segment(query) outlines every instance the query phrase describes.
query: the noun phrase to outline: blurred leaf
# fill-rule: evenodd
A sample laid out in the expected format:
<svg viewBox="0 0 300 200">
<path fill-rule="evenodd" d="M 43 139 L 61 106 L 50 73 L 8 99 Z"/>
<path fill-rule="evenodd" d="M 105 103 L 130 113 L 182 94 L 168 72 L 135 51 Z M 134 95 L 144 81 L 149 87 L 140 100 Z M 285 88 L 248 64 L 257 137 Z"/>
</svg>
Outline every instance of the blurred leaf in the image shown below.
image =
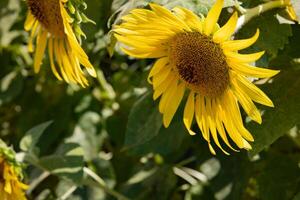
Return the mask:
<svg viewBox="0 0 300 200">
<path fill-rule="evenodd" d="M 11 30 L 12 26 L 16 23 L 17 18 L 20 11 L 20 1 L 16 0 L 2 0 L 0 3 L 0 25 L 1 23 L 0 30 L 0 49 L 4 46 L 9 46 L 12 40 L 21 35 L 21 31 L 13 30 Z"/>
<path fill-rule="evenodd" d="M 130 113 L 129 116 L 126 133 L 125 142 L 125 148 L 128 148 L 142 144 L 150 140 L 158 134 L 159 130 L 162 125 L 162 120 L 161 115 L 158 111 L 157 104 L 153 101 L 151 93 L 147 93 L 134 104 Z"/>
<path fill-rule="evenodd" d="M 138 145 L 129 150 L 130 153 L 134 155 L 144 155 L 148 153 L 157 153 L 161 154 L 165 156 L 169 154 L 175 153 L 175 151 L 181 151 L 178 149 L 182 146 L 181 145 L 186 137 L 193 137 L 188 135 L 188 133 L 183 125 L 183 122 L 177 118 L 178 114 L 176 117 L 174 117 L 173 121 L 168 128 L 162 127 L 159 131 L 158 135 L 157 135 L 150 140 L 143 144 Z M 175 157 L 177 156 L 173 156 L 171 157 Z"/>
<path fill-rule="evenodd" d="M 39 161 L 39 165 L 51 173 L 61 177 L 69 179 L 73 181 L 74 183 L 79 184 L 81 183 L 83 176 L 83 169 L 84 165 L 83 156 L 83 149 L 81 148 L 79 144 L 71 143 L 64 143 L 64 144 L 60 146 L 60 147 L 56 153 L 52 155 L 42 157 Z"/>
<path fill-rule="evenodd" d="M 99 114 L 95 112 L 87 112 L 83 114 L 82 114 L 81 118 L 80 118 L 78 123 L 75 128 L 74 131 L 73 135 L 69 138 L 66 141 L 80 144 L 84 151 L 84 156 L 86 161 L 89 161 L 93 159 L 97 156 L 98 152 L 98 150 L 102 141 L 101 140 L 97 135 L 99 131 L 98 128 L 101 119 Z"/>
<path fill-rule="evenodd" d="M 23 78 L 21 74 L 17 71 L 12 71 L 4 77 L 2 79 L 0 83 L 0 106 L 2 106 L 4 104 L 9 102 L 19 95 L 22 91 L 23 87 Z"/>
<path fill-rule="evenodd" d="M 23 151 L 32 152 L 35 150 L 37 144 L 39 139 L 47 128 L 51 125 L 53 121 L 47 121 L 49 122 L 45 122 L 34 127 L 27 132 L 20 142 L 20 147 Z"/>
<path fill-rule="evenodd" d="M 300 172 L 299 167 L 297 162 L 292 160 L 286 155 L 272 155 L 267 161 L 265 166 L 261 173 L 258 177 L 259 189 L 259 194 L 262 200 L 289 200 L 295 195 L 294 192 L 297 188 L 300 183 Z"/>
<path fill-rule="evenodd" d="M 253 148 L 249 153 L 250 156 L 253 156 L 269 146 L 280 137 L 287 133 L 290 129 L 296 126 L 300 125 L 300 83 L 300 71 L 296 71 L 292 69 L 288 69 L 290 70 L 283 71 L 273 79 L 275 80 L 270 84 L 265 84 L 262 88 L 273 101 L 276 108 L 266 108 L 263 115 L 263 121 L 262 125 L 258 125 L 254 123 L 249 124 L 250 129 L 254 136 L 255 140 L 252 147 Z"/>
</svg>

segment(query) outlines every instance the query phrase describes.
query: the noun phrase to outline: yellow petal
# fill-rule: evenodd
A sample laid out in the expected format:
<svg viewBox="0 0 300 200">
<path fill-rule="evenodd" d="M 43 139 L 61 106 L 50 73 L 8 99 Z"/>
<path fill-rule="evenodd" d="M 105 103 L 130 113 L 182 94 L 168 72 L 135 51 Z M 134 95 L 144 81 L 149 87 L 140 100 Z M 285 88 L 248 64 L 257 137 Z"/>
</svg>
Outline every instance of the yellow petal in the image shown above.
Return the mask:
<svg viewBox="0 0 300 200">
<path fill-rule="evenodd" d="M 152 81 L 153 81 L 152 83 L 154 88 L 155 88 L 159 85 L 165 80 L 166 80 L 166 79 L 171 71 L 171 68 L 169 67 L 165 67 L 164 69 L 159 72 L 161 73 L 159 73 L 154 76 L 153 77 Z"/>
<path fill-rule="evenodd" d="M 40 69 L 40 65 L 41 65 L 45 50 L 47 43 L 47 32 L 42 30 L 41 30 L 37 38 L 37 46 L 34 58 L 34 69 L 35 73 L 38 73 Z"/>
<path fill-rule="evenodd" d="M 153 98 L 155 100 L 160 96 L 171 86 L 177 83 L 178 81 L 175 75 L 171 72 L 172 73 L 169 73 L 168 77 L 159 85 L 157 87 L 153 87 L 154 91 Z"/>
<path fill-rule="evenodd" d="M 39 33 L 39 22 L 37 21 L 35 21 L 32 28 L 29 39 L 28 44 L 28 48 L 29 52 L 33 52 L 34 50 L 33 45 L 33 41 L 37 34 L 38 31 Z"/>
<path fill-rule="evenodd" d="M 210 35 L 215 27 L 215 25 L 216 25 L 221 12 L 223 6 L 224 0 L 217 0 L 216 2 L 211 9 L 208 14 L 205 20 L 204 25 L 204 32 L 206 35 Z"/>
<path fill-rule="evenodd" d="M 49 38 L 48 48 L 48 52 L 49 56 L 50 64 L 53 74 L 55 75 L 57 79 L 62 80 L 61 76 L 59 74 L 56 69 L 56 67 L 54 63 L 53 48 L 53 38 Z"/>
<path fill-rule="evenodd" d="M 244 91 L 239 88 L 238 84 L 234 81 L 233 80 L 234 91 L 235 95 L 238 99 L 242 106 L 245 111 L 250 118 L 260 124 L 261 124 L 262 120 L 261 115 L 259 111 L 254 104 L 251 99 Z"/>
<path fill-rule="evenodd" d="M 195 111 L 195 115 L 198 126 L 202 133 L 203 138 L 209 143 L 210 143 L 209 126 L 207 118 L 207 115 L 205 105 L 205 99 L 203 96 L 197 95 L 196 98 Z"/>
<path fill-rule="evenodd" d="M 185 86 L 184 83 L 180 83 L 177 87 L 176 85 L 176 90 L 173 95 L 170 95 L 168 100 L 167 100 L 168 102 L 164 111 L 163 119 L 163 123 L 165 127 L 168 127 L 174 116 L 177 110 L 184 95 L 185 90 Z"/>
<path fill-rule="evenodd" d="M 35 22 L 36 21 L 34 17 L 31 13 L 32 12 L 28 12 L 24 25 L 24 29 L 27 31 L 30 31 L 32 28 Z"/>
<path fill-rule="evenodd" d="M 177 83 L 176 82 L 175 86 L 167 88 L 167 89 L 163 94 L 160 100 L 159 105 L 159 112 L 163 114 L 164 114 L 165 111 L 168 103 L 169 97 L 174 95 L 176 91 L 177 87 L 176 88 Z"/>
<path fill-rule="evenodd" d="M 228 62 L 237 62 L 248 63 L 253 62 L 261 58 L 262 56 L 265 52 L 263 51 L 255 53 L 249 54 L 241 54 L 234 52 L 228 51 L 224 51 L 225 54 L 227 58 Z"/>
<path fill-rule="evenodd" d="M 234 149 L 229 142 L 227 136 L 226 131 L 225 133 L 222 117 L 223 116 L 222 112 L 224 112 L 221 105 L 220 104 L 218 99 L 215 101 L 217 101 L 217 105 L 216 118 L 216 125 L 218 132 L 222 139 L 228 147 L 232 149 L 234 151 L 238 152 L 238 150 Z"/>
<path fill-rule="evenodd" d="M 228 62 L 228 64 L 233 70 L 239 74 L 241 74 L 245 76 L 251 77 L 262 78 L 268 78 L 274 76 L 280 72 L 279 70 L 274 70 L 263 68 L 261 68 L 249 65 L 250 64 L 232 62 Z"/>
<path fill-rule="evenodd" d="M 153 48 L 133 49 L 121 48 L 122 51 L 128 55 L 132 56 L 136 58 L 159 58 L 167 56 L 167 51 L 163 50 L 159 50 L 155 48 Z"/>
<path fill-rule="evenodd" d="M 213 37 L 213 41 L 217 43 L 221 43 L 229 39 L 234 32 L 235 30 L 238 18 L 238 16 L 237 12 L 235 12 L 228 21 L 225 25 L 216 32 L 214 33 Z"/>
<path fill-rule="evenodd" d="M 196 133 L 191 130 L 191 127 L 194 115 L 195 109 L 194 110 L 195 105 L 195 101 L 194 99 L 195 93 L 191 91 L 188 97 L 184 110 L 183 120 L 184 124 L 188 131 L 190 135 L 195 135 Z"/>
<path fill-rule="evenodd" d="M 241 136 L 249 141 L 253 141 L 254 140 L 253 137 L 245 127 L 244 127 L 239 107 L 237 101 L 232 92 L 229 88 L 226 93 L 227 93 L 226 97 L 223 98 L 223 100 L 226 106 L 227 112 L 227 117 L 231 118 L 230 123 L 232 127 L 233 125 L 234 132 L 238 131 L 237 135 L 241 135 Z"/>
<path fill-rule="evenodd" d="M 217 146 L 227 155 L 229 155 L 229 153 L 224 150 L 220 144 L 217 133 L 216 118 L 216 112 L 215 101 L 213 100 L 209 101 L 207 101 L 207 106 L 206 104 L 208 115 L 209 115 L 208 119 L 209 127 L 212 137 Z"/>
<path fill-rule="evenodd" d="M 237 84 L 239 84 L 240 88 L 254 101 L 263 105 L 269 106 L 270 107 L 274 107 L 274 105 L 272 101 L 267 97 L 267 95 L 256 86 L 252 83 L 247 80 L 243 77 L 239 76 L 237 76 Z"/>
<path fill-rule="evenodd" d="M 189 10 L 185 8 L 181 7 L 175 7 L 173 10 L 177 16 L 181 18 L 191 29 L 196 31 L 202 33 L 203 29 L 203 24 L 200 18 L 195 14 Z"/>
<path fill-rule="evenodd" d="M 248 47 L 249 47 L 256 42 L 259 36 L 259 30 L 258 28 L 255 34 L 255 35 L 248 39 L 238 40 L 236 40 L 226 41 L 221 44 L 221 47 L 226 51 L 236 51 L 244 49 Z"/>
<path fill-rule="evenodd" d="M 183 29 L 187 31 L 191 31 L 191 29 L 186 25 L 184 21 L 180 20 L 181 19 L 177 17 L 167 9 L 163 7 L 153 3 L 151 3 L 149 4 L 151 8 L 158 16 L 163 17 L 160 19 L 164 20 L 165 18 L 167 22 L 175 26 L 175 27 L 172 28 L 180 27 L 179 31 L 180 30 L 184 30 Z"/>
<path fill-rule="evenodd" d="M 151 81 L 152 83 L 151 78 L 158 73 L 168 64 L 169 60 L 169 58 L 168 57 L 165 57 L 158 59 L 153 66 L 148 76 L 148 82 L 151 83 Z"/>
</svg>

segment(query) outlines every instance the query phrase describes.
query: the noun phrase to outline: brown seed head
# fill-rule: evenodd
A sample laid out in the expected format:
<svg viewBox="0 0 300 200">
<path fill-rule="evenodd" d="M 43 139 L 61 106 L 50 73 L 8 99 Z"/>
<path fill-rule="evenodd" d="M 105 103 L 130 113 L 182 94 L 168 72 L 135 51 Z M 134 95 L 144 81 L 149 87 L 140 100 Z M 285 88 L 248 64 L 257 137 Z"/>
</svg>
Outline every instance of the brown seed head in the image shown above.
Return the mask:
<svg viewBox="0 0 300 200">
<path fill-rule="evenodd" d="M 59 37 L 63 37 L 64 35 L 64 29 L 63 20 L 61 15 L 60 4 L 60 0 L 27 0 L 27 3 L 30 10 L 32 14 L 43 26 L 46 29 L 52 34 Z"/>
<path fill-rule="evenodd" d="M 177 71 L 182 81 L 186 82 L 187 86 L 191 89 L 197 91 L 201 94 L 208 97 L 216 97 L 222 95 L 228 86 L 229 84 L 229 69 L 223 51 L 218 44 L 214 43 L 211 38 L 200 33 L 196 32 L 191 32 L 189 33 L 180 33 L 173 37 L 170 41 L 169 55 L 171 63 L 174 67 L 175 71 Z"/>
</svg>

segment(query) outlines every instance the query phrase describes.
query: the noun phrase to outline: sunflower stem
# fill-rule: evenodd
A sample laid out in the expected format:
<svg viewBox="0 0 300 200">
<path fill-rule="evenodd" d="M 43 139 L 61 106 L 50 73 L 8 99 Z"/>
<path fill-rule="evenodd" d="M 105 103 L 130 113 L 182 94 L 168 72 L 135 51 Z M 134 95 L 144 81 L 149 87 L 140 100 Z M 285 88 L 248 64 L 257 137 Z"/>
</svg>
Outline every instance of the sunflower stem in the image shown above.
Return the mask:
<svg viewBox="0 0 300 200">
<path fill-rule="evenodd" d="M 239 17 L 237 25 L 236 33 L 237 32 L 247 23 L 252 19 L 258 16 L 267 11 L 271 10 L 275 8 L 283 8 L 289 5 L 287 1 L 285 0 L 275 0 L 277 1 L 273 1 L 262 4 L 255 7 L 247 10 L 246 13 Z"/>
</svg>

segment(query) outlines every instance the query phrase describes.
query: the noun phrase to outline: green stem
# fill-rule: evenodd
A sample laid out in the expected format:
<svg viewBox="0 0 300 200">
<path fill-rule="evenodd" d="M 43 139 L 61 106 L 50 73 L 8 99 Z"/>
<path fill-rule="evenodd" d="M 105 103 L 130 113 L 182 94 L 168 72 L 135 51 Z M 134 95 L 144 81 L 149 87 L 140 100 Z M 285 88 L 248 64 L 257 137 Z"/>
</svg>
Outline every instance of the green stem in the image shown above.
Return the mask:
<svg viewBox="0 0 300 200">
<path fill-rule="evenodd" d="M 103 189 L 106 192 L 114 197 L 119 200 L 128 200 L 130 199 L 121 194 L 107 187 L 106 182 L 105 184 L 104 180 L 91 170 L 89 168 L 85 167 L 84 168 L 84 172 L 88 175 L 99 184 L 99 187 Z"/>
<path fill-rule="evenodd" d="M 271 10 L 275 8 L 283 8 L 287 6 L 288 4 L 286 0 L 276 0 L 278 1 L 273 1 L 262 4 L 255 7 L 247 10 L 247 11 L 244 15 L 240 16 L 238 20 L 236 32 L 244 25 L 250 21 L 252 19 L 258 16 L 267 11 Z"/>
</svg>

